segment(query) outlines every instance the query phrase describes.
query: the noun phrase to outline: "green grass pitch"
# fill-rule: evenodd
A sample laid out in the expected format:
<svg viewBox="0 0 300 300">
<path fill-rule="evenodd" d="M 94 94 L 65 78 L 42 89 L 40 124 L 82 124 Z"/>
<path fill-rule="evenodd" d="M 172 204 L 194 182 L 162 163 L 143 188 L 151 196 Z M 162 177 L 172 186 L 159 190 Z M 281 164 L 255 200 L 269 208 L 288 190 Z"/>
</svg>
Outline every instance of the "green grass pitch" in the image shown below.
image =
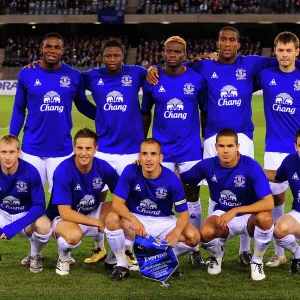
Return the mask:
<svg viewBox="0 0 300 300">
<path fill-rule="evenodd" d="M 164 299 L 273 299 L 299 299 L 299 278 L 288 276 L 289 264 L 273 269 L 265 268 L 267 279 L 261 282 L 253 282 L 250 278 L 250 269 L 242 267 L 239 263 L 238 256 L 239 239 L 235 238 L 225 245 L 225 260 L 222 267 L 222 273 L 217 276 L 209 276 L 205 270 L 192 268 L 186 256 L 180 258 L 180 269 L 184 275 L 179 279 L 171 279 L 169 288 L 160 287 L 159 283 L 142 278 L 138 272 L 133 273 L 129 279 L 116 283 L 109 281 L 110 272 L 105 270 L 102 262 L 86 266 L 83 261 L 90 253 L 94 242 L 89 238 L 85 238 L 79 248 L 72 252 L 72 256 L 77 260 L 76 265 L 71 267 L 71 272 L 69 276 L 63 277 L 55 274 L 55 267 L 57 259 L 57 244 L 53 238 L 43 251 L 44 260 L 44 272 L 37 274 L 31 274 L 27 268 L 21 267 L 20 262 L 22 258 L 26 256 L 29 251 L 29 241 L 16 236 L 12 241 L 0 240 L 0 252 L 2 259 L 0 263 L 0 299 L 106 299 L 137 299 L 141 300 Z M 253 120 L 255 124 L 255 157 L 262 165 L 263 161 L 265 126 L 262 100 L 262 96 L 253 96 Z M 13 96 L 0 96 L 0 136 L 8 133 L 8 128 L 12 110 Z M 85 126 L 94 128 L 93 122 L 84 117 L 74 107 L 73 114 L 73 121 L 74 127 L 72 133 Z M 207 207 L 208 191 L 206 187 L 201 187 L 201 198 L 203 214 L 207 216 Z M 289 191 L 286 207 L 286 212 L 291 209 L 292 198 Z M 273 253 L 273 245 L 270 246 L 265 256 L 265 262 Z M 203 250 L 203 256 L 209 256 Z M 291 254 L 287 253 L 288 258 L 291 258 Z M 48 201 L 50 197 L 46 191 Z"/>
</svg>

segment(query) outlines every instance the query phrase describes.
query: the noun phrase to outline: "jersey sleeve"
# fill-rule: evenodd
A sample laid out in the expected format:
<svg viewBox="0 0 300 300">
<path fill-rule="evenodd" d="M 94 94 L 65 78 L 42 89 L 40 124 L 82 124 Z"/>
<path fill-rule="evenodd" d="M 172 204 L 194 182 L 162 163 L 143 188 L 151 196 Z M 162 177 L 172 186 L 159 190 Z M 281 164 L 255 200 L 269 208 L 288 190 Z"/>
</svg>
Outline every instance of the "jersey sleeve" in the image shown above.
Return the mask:
<svg viewBox="0 0 300 300">
<path fill-rule="evenodd" d="M 258 199 L 260 200 L 266 196 L 270 194 L 272 194 L 269 183 L 265 174 L 263 170 L 259 164 L 255 161 L 253 161 L 253 166 L 251 172 L 251 180 L 253 188 Z"/>
<path fill-rule="evenodd" d="M 44 192 L 40 176 L 37 170 L 33 169 L 31 172 L 30 180 L 31 186 L 31 191 L 32 206 L 29 210 L 26 215 L 19 219 L 3 227 L 2 230 L 5 234 L 8 240 L 16 235 L 25 228 L 29 225 L 34 222 L 43 215 L 45 214 L 46 205 Z"/>
<path fill-rule="evenodd" d="M 152 95 L 152 90 L 153 88 L 146 80 L 143 85 L 143 92 L 142 105 L 142 109 L 140 109 L 144 112 L 147 112 L 151 111 L 154 104 L 154 101 Z"/>
<path fill-rule="evenodd" d="M 255 76 L 261 69 L 266 68 L 277 66 L 278 66 L 278 63 L 277 58 L 268 57 L 258 56 L 248 56 L 248 59 L 251 59 L 255 68 L 254 73 Z"/>
<path fill-rule="evenodd" d="M 146 79 L 147 69 L 143 67 L 139 66 L 135 66 L 136 69 L 137 67 L 138 76 L 140 85 L 139 83 L 140 88 L 141 87 L 142 87 L 145 80 Z"/>
<path fill-rule="evenodd" d="M 19 74 L 18 78 L 18 82 L 16 94 L 13 109 L 12 115 L 10 123 L 10 127 L 9 132 L 14 135 L 18 137 L 23 126 L 25 120 L 27 103 L 27 93 L 24 84 L 24 70 L 22 73 L 22 70 Z"/>
<path fill-rule="evenodd" d="M 131 182 L 133 178 L 133 170 L 132 165 L 128 165 L 123 171 L 120 177 L 117 185 L 114 191 L 114 194 L 119 197 L 126 201 L 127 200 L 130 193 L 131 186 Z"/>
<path fill-rule="evenodd" d="M 200 74 L 199 77 L 199 83 L 200 89 L 197 98 L 198 102 L 198 106 L 201 111 L 203 111 L 205 110 L 206 102 L 206 87 L 204 79 Z"/>
<path fill-rule="evenodd" d="M 108 163 L 105 162 L 105 182 L 108 186 L 112 194 L 113 193 L 114 193 L 116 187 L 119 180 L 119 176 L 115 169 Z"/>
<path fill-rule="evenodd" d="M 172 181 L 172 196 L 175 209 L 175 210 L 177 213 L 181 213 L 187 211 L 188 209 L 188 208 L 184 191 L 183 187 L 178 177 L 174 174 L 171 174 L 175 177 L 174 178 Z"/>
<path fill-rule="evenodd" d="M 85 86 L 84 79 L 82 74 L 80 74 L 79 79 L 78 85 L 76 93 L 74 100 L 74 102 L 79 112 L 80 112 L 87 117 L 93 120 L 95 120 L 96 114 L 96 106 L 89 101 L 85 93 Z"/>
<path fill-rule="evenodd" d="M 205 178 L 205 176 L 203 172 L 202 173 L 203 165 L 203 161 L 200 161 L 189 170 L 184 172 L 180 174 L 181 181 L 186 184 L 193 186 L 197 186 L 201 180 Z"/>
<path fill-rule="evenodd" d="M 287 167 L 288 155 L 282 162 L 280 166 L 277 170 L 275 178 L 275 180 L 279 182 L 283 182 L 288 180 L 287 175 Z"/>
<path fill-rule="evenodd" d="M 196 72 L 200 74 L 201 74 L 201 70 L 202 62 L 200 61 L 198 61 L 192 65 L 191 68 Z"/>
<path fill-rule="evenodd" d="M 72 177 L 67 171 L 64 167 L 60 166 L 55 170 L 53 177 L 53 183 L 52 200 L 52 204 L 57 205 L 67 205 L 72 206 Z"/>
</svg>

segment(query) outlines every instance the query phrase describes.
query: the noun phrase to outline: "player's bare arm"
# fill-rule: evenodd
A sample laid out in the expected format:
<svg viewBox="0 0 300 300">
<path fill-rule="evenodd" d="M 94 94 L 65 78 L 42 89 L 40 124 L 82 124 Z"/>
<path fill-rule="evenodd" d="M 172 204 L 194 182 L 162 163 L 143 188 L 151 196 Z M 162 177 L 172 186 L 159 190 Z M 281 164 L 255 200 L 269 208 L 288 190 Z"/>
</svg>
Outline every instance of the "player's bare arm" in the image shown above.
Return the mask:
<svg viewBox="0 0 300 300">
<path fill-rule="evenodd" d="M 113 199 L 113 202 L 112 207 L 113 211 L 121 217 L 130 222 L 131 224 L 132 229 L 134 230 L 136 234 L 145 237 L 147 234 L 144 225 L 131 213 L 125 204 L 125 200 L 115 195 Z"/>
<path fill-rule="evenodd" d="M 263 170 L 265 173 L 268 180 L 275 183 L 279 183 L 278 182 L 275 178 L 277 173 L 278 172 L 274 170 L 270 170 L 264 169 Z"/>
</svg>

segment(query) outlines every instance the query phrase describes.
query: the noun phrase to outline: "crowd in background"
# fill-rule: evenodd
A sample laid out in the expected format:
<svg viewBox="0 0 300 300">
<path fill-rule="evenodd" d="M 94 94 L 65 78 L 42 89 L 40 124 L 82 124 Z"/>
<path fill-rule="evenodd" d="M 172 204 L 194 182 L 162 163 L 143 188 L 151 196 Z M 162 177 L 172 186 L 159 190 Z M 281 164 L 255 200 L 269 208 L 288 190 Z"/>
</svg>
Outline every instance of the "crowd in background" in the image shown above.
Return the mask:
<svg viewBox="0 0 300 300">
<path fill-rule="evenodd" d="M 101 51 L 103 44 L 110 38 L 96 37 L 86 37 L 78 37 L 66 38 L 64 42 L 64 53 L 62 57 L 62 61 L 73 67 L 102 67 L 102 62 Z M 10 67 L 19 67 L 24 66 L 32 62 L 40 59 L 40 55 L 41 37 L 18 37 L 14 39 L 9 38 L 7 45 L 5 48 L 5 58 L 2 64 L 3 67 L 7 66 Z M 123 50 L 126 56 L 126 50 L 128 46 L 127 39 L 126 37 L 118 39 L 123 43 Z"/>
<path fill-rule="evenodd" d="M 160 41 L 155 40 L 149 41 L 142 39 L 139 44 L 137 50 L 137 55 L 136 64 L 140 65 L 144 67 L 148 68 L 152 65 L 164 64 L 162 54 L 164 47 L 164 40 Z M 202 54 L 207 54 L 212 53 L 217 51 L 216 41 L 212 39 L 194 40 L 196 39 L 187 39 L 187 60 L 192 60 L 196 57 Z M 247 36 L 241 36 L 240 41 L 241 47 L 238 54 L 247 55 L 262 55 L 262 47 L 260 41 L 251 41 Z"/>
</svg>

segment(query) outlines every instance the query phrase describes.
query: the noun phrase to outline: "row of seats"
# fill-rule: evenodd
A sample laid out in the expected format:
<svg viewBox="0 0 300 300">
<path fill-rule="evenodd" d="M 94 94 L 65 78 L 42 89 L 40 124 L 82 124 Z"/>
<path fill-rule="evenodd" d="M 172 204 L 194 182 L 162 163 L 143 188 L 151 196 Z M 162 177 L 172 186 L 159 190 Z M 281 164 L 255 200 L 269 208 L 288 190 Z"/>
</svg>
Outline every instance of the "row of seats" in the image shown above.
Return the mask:
<svg viewBox="0 0 300 300">
<path fill-rule="evenodd" d="M 99 9 L 106 9 L 125 10 L 127 5 L 127 0 L 116 0 L 106 1 L 100 0 L 84 5 L 80 5 L 79 7 L 75 7 L 62 8 L 59 4 L 57 0 L 51 1 L 41 1 L 37 0 L 33 5 L 29 5 L 28 10 L 24 10 L 20 11 L 14 8 L 8 7 L 2 13 L 7 15 L 12 14 L 27 14 L 31 15 L 58 14 L 96 14 Z"/>
</svg>

